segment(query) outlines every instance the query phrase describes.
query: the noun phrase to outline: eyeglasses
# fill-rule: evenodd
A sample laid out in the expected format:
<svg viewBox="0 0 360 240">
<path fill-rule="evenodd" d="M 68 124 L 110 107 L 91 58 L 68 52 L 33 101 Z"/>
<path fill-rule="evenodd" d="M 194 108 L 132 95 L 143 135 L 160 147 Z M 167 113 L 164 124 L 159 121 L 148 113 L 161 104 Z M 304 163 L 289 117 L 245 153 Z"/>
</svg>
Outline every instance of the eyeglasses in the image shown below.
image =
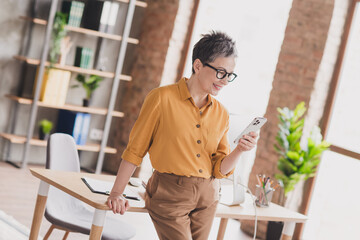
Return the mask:
<svg viewBox="0 0 360 240">
<path fill-rule="evenodd" d="M 216 75 L 217 78 L 220 79 L 224 79 L 225 77 L 229 78 L 226 80 L 229 82 L 235 81 L 234 80 L 237 76 L 237 74 L 233 73 L 229 73 L 222 69 L 218 69 L 214 67 L 207 63 L 204 64 L 204 65 L 211 68 L 217 72 Z"/>
</svg>

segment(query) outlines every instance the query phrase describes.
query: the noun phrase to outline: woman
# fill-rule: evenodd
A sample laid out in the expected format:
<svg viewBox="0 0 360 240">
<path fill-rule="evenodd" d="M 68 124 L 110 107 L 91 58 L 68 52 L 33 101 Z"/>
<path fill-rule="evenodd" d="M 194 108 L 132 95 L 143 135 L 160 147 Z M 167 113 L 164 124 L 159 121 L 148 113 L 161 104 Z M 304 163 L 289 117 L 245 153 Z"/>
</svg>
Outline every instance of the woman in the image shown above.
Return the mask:
<svg viewBox="0 0 360 240">
<path fill-rule="evenodd" d="M 221 104 L 210 95 L 216 96 L 221 89 L 237 77 L 233 71 L 235 67 L 236 50 L 234 41 L 224 33 L 214 32 L 203 36 L 194 47 L 192 59 L 192 74 L 189 79 L 183 78 L 177 83 L 172 85 L 154 89 L 147 95 L 138 118 L 131 132 L 128 145 L 122 156 L 123 160 L 120 165 L 114 186 L 108 199 L 107 203 L 114 213 L 124 214 L 130 204 L 122 196 L 123 191 L 136 167 L 140 165 L 145 154 L 149 153 L 154 172 L 147 184 L 145 204 L 160 239 L 182 240 L 191 239 L 207 239 L 209 234 L 219 198 L 219 187 L 217 179 L 227 177 L 231 174 L 242 152 L 251 150 L 256 144 L 257 133 L 252 133 L 243 137 L 235 149 L 230 153 L 227 137 L 229 126 L 229 114 Z"/>
</svg>

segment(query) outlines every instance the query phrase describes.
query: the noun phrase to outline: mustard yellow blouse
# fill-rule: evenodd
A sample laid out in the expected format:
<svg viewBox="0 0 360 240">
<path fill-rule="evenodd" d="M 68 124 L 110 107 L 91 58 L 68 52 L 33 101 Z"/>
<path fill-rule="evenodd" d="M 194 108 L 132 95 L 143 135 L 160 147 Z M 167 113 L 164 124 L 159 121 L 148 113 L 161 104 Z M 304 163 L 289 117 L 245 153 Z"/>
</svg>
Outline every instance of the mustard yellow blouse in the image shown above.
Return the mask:
<svg viewBox="0 0 360 240">
<path fill-rule="evenodd" d="M 149 93 L 144 102 L 137 120 L 134 125 L 130 135 L 128 145 L 122 155 L 123 159 L 136 165 L 140 165 L 145 154 L 149 152 L 151 162 L 154 169 L 163 173 L 171 173 L 183 176 L 193 176 L 207 178 L 213 176 L 217 178 L 222 178 L 232 174 L 232 171 L 226 175 L 221 174 L 220 169 L 221 162 L 230 151 L 227 135 L 229 127 L 229 115 L 225 108 L 215 99 L 208 95 L 208 101 L 200 110 L 195 104 L 186 85 L 187 78 L 183 78 L 178 83 L 171 85 L 154 89 Z"/>
</svg>

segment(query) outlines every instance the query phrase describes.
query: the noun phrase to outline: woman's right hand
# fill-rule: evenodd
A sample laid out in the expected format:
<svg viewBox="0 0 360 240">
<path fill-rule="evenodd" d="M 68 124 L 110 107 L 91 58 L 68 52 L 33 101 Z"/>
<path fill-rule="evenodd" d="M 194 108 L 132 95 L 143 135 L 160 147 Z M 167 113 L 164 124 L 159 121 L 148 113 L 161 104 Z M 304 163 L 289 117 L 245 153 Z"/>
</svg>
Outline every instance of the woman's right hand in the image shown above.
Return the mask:
<svg viewBox="0 0 360 240">
<path fill-rule="evenodd" d="M 128 200 L 123 197 L 122 194 L 112 192 L 108 198 L 107 200 L 107 204 L 112 210 L 114 214 L 119 213 L 122 215 L 127 211 L 130 206 Z"/>
</svg>

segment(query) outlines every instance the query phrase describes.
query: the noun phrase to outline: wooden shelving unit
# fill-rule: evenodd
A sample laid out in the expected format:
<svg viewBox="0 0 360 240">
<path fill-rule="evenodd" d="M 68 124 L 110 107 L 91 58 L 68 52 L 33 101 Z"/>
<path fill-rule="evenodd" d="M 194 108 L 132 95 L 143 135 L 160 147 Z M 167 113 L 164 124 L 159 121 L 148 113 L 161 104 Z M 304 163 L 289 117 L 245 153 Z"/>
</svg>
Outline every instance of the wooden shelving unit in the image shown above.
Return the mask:
<svg viewBox="0 0 360 240">
<path fill-rule="evenodd" d="M 19 144 L 24 144 L 26 141 L 26 137 L 17 135 L 4 133 L 0 133 L 0 136 L 8 140 L 12 143 Z M 99 152 L 100 150 L 100 145 L 98 144 L 87 144 L 85 145 L 77 145 L 77 149 L 80 150 L 95 152 Z M 46 141 L 33 138 L 30 141 L 30 145 L 36 146 L 40 146 L 44 147 L 48 144 L 47 143 Z M 106 153 L 114 154 L 118 151 L 114 148 L 109 147 L 105 147 L 104 151 Z"/>
<path fill-rule="evenodd" d="M 101 115 L 105 116 L 103 131 L 103 136 L 100 144 L 93 144 L 77 145 L 78 150 L 98 152 L 98 155 L 95 172 L 100 174 L 102 167 L 105 153 L 116 154 L 116 149 L 107 146 L 107 141 L 110 131 L 111 121 L 113 117 L 124 117 L 123 113 L 118 111 L 114 111 L 115 103 L 119 87 L 120 81 L 131 81 L 133 77 L 122 74 L 126 50 L 128 44 L 138 44 L 140 40 L 129 37 L 134 14 L 136 6 L 145 8 L 148 4 L 142 1 L 130 0 L 114 0 L 128 5 L 123 31 L 121 35 L 111 34 L 79 27 L 65 26 L 68 31 L 98 38 L 108 39 L 120 42 L 120 46 L 116 66 L 113 72 L 107 72 L 94 69 L 86 69 L 74 66 L 55 64 L 51 67 L 58 69 L 83 74 L 96 75 L 113 80 L 110 92 L 105 93 L 110 95 L 109 102 L 104 108 L 85 107 L 67 104 L 61 105 L 50 105 L 43 102 L 39 101 L 41 86 L 45 69 L 50 64 L 47 60 L 49 51 L 51 36 L 55 15 L 58 8 L 58 4 L 59 0 L 49 0 L 51 3 L 49 11 L 49 16 L 47 20 L 32 17 L 20 16 L 21 19 L 32 22 L 37 25 L 45 27 L 45 33 L 41 56 L 38 60 L 24 56 L 14 56 L 14 59 L 24 62 L 29 65 L 33 65 L 38 66 L 38 71 L 33 98 L 32 99 L 11 95 L 5 95 L 17 104 L 22 104 L 31 106 L 27 133 L 24 137 L 14 133 L 16 127 L 11 127 L 10 133 L 0 133 L 0 137 L 4 138 L 11 143 L 20 144 L 24 144 L 24 148 L 21 167 L 25 167 L 27 164 L 30 145 L 37 146 L 46 146 L 47 142 L 32 137 L 35 129 L 38 107 L 58 109 L 62 109 L 79 112 Z M 13 118 L 17 118 L 15 114 Z"/>
<path fill-rule="evenodd" d="M 75 105 L 71 105 L 67 104 L 61 106 L 57 105 L 52 105 L 44 103 L 40 101 L 39 100 L 38 105 L 38 106 L 42 107 L 58 109 L 70 110 L 71 111 L 81 112 L 94 114 L 101 115 L 106 115 L 108 111 L 108 110 L 104 108 L 84 107 Z M 29 105 L 33 103 L 33 100 L 28 98 L 24 98 L 12 95 L 7 94 L 6 97 L 21 104 Z M 113 111 L 112 114 L 113 117 L 124 117 L 124 113 L 122 112 L 117 111 Z"/>
<path fill-rule="evenodd" d="M 77 27 L 75 27 L 67 25 L 66 28 L 68 30 L 74 32 L 80 33 L 97 37 L 100 37 L 117 41 L 121 41 L 123 39 L 122 36 L 113 34 L 105 33 L 89 29 Z M 36 18 L 32 18 L 25 16 L 20 16 L 21 19 L 33 22 L 34 23 L 40 25 L 44 25 L 44 27 L 47 23 L 47 21 L 42 19 Z M 139 40 L 134 38 L 128 38 L 128 43 L 137 44 L 139 43 Z"/>
<path fill-rule="evenodd" d="M 60 69 L 83 74 L 87 74 L 96 75 L 107 78 L 113 78 L 115 77 L 115 73 L 96 70 L 94 69 L 87 69 L 74 66 L 55 64 L 54 63 L 54 68 Z M 20 61 L 23 61 L 30 65 L 40 65 L 40 60 L 36 59 L 29 58 L 22 56 L 17 56 L 17 55 L 13 57 L 13 58 Z M 129 81 L 133 80 L 131 76 L 125 75 L 120 74 L 119 76 L 120 80 Z M 45 66 L 49 66 L 50 64 L 49 62 L 45 62 Z"/>
</svg>

